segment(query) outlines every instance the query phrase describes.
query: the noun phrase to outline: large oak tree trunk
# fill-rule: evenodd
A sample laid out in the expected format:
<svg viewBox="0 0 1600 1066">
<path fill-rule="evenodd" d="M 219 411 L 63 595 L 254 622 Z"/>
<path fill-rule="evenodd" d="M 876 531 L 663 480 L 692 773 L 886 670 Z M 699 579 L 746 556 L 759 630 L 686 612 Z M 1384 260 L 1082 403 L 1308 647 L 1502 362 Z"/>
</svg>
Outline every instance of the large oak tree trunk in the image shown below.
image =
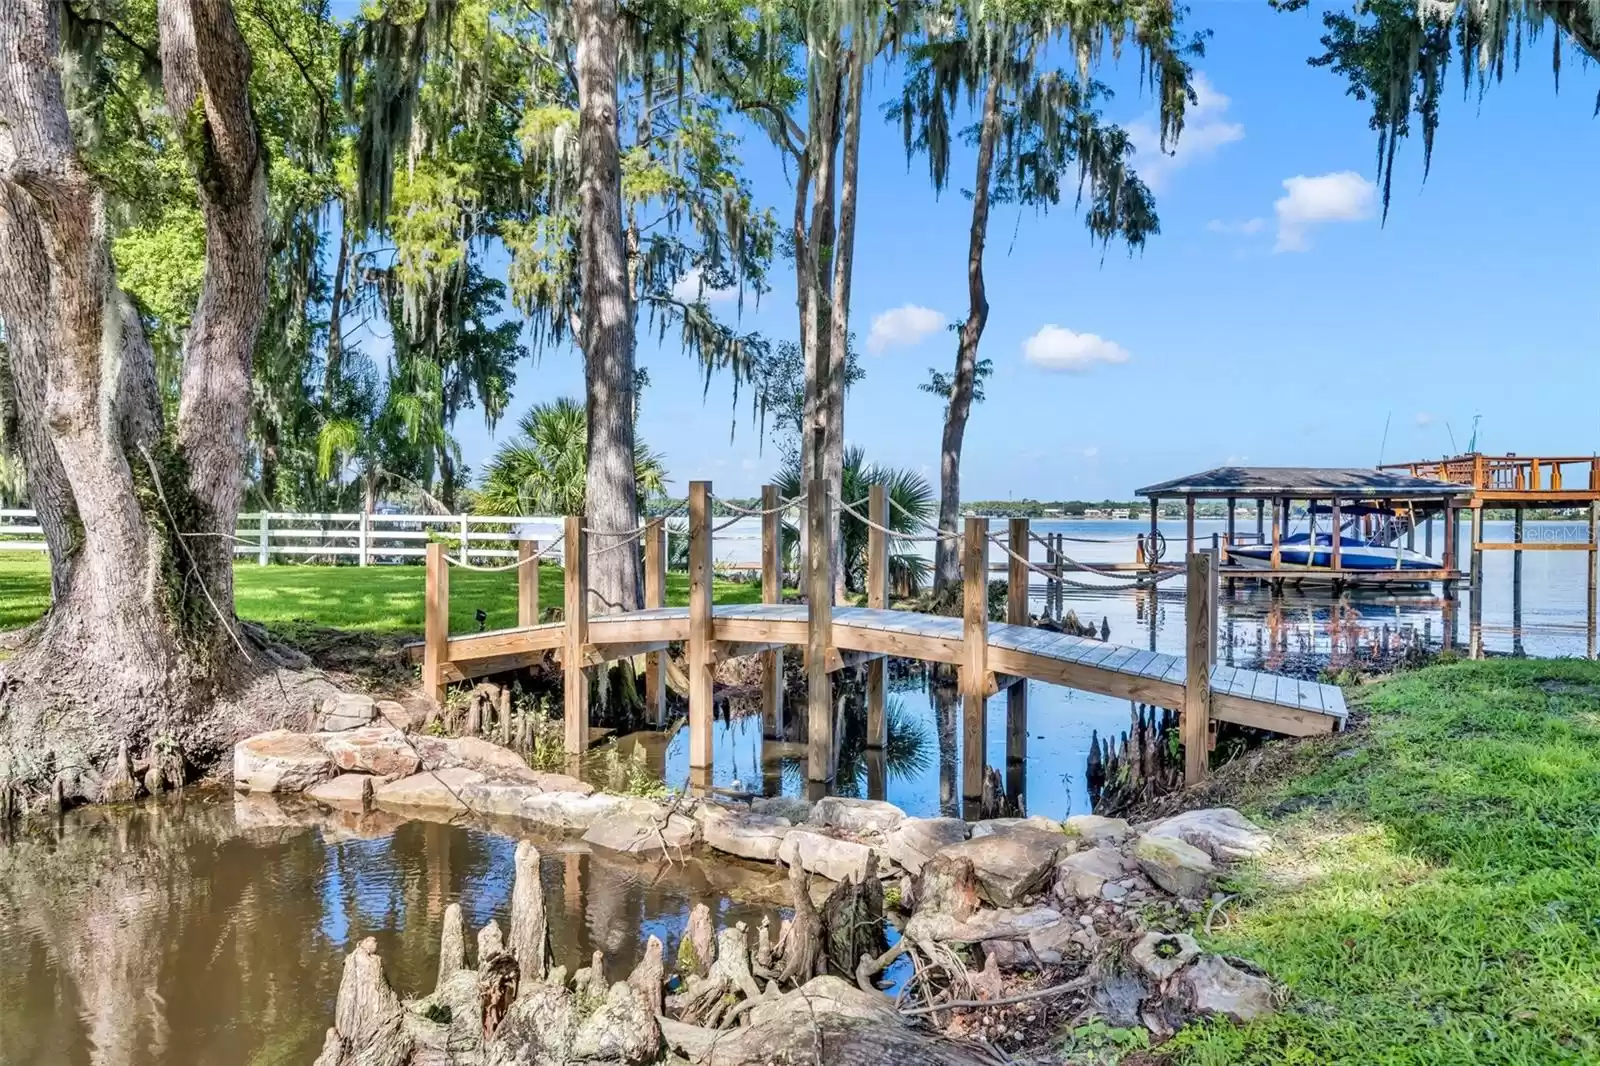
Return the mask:
<svg viewBox="0 0 1600 1066">
<path fill-rule="evenodd" d="M 11 0 L 0 23 L 0 309 L 11 344 L 21 453 L 50 549 L 54 597 L 51 609 L 0 673 L 0 775 L 36 788 L 66 774 L 67 790 L 94 798 L 95 773 L 124 741 L 136 751 L 157 737 L 170 737 L 192 752 L 215 750 L 231 740 L 207 712 L 226 682 L 239 679 L 242 661 L 233 636 L 232 536 L 240 502 L 250 396 L 250 362 L 266 299 L 265 172 L 247 90 L 251 59 L 227 3 L 161 0 L 158 8 L 164 93 L 178 134 L 188 138 L 207 235 L 204 283 L 185 342 L 176 427 L 163 424 L 152 353 L 141 322 L 113 276 L 104 194 L 80 158 L 70 128 L 59 63 L 61 6 L 53 0 Z"/>
<path fill-rule="evenodd" d="M 838 123 L 839 78 L 836 39 L 810 47 L 810 106 L 808 134 L 812 184 L 810 218 L 802 280 L 804 291 L 801 330 L 804 359 L 805 388 L 801 454 L 802 494 L 812 479 L 827 476 L 827 458 L 833 412 L 828 405 L 831 331 L 829 308 L 829 285 L 832 274 L 836 197 L 834 171 L 839 136 Z M 829 482 L 832 499 L 837 499 L 838 482 Z M 804 549 L 808 553 L 812 548 L 806 535 Z M 810 529 L 809 519 L 803 528 Z"/>
<path fill-rule="evenodd" d="M 603 534 L 590 535 L 590 583 L 595 611 L 633 610 L 642 604 L 638 550 L 617 546 L 621 538 L 603 533 L 633 530 L 639 515 L 634 465 L 634 337 L 628 285 L 628 263 L 621 205 L 617 81 L 619 10 L 615 0 L 576 0 L 573 10 L 577 31 L 577 65 L 580 114 L 580 262 L 582 317 L 580 343 L 585 359 L 587 404 L 586 523 Z"/>
<path fill-rule="evenodd" d="M 1000 126 L 1000 79 L 991 75 L 985 92 L 971 220 L 967 269 L 970 309 L 960 329 L 954 381 L 946 410 L 941 453 L 939 526 L 944 530 L 957 530 L 960 516 L 960 463 L 965 428 L 970 414 L 975 384 L 979 344 L 989 314 L 983 268 L 994 154 Z M 937 541 L 935 565 L 935 589 L 941 589 L 961 580 L 960 546 L 952 538 Z"/>
<path fill-rule="evenodd" d="M 864 44 L 858 40 L 847 56 L 848 91 L 842 122 L 842 153 L 837 238 L 834 251 L 832 293 L 830 304 L 831 327 L 827 358 L 828 368 L 821 400 L 827 415 L 822 474 L 834 494 L 841 492 L 844 461 L 844 398 L 849 336 L 849 315 L 857 199 L 860 128 L 866 55 Z M 846 589 L 846 573 L 842 538 L 837 530 L 843 511 L 835 516 L 833 563 L 836 600 L 843 600 Z"/>
</svg>

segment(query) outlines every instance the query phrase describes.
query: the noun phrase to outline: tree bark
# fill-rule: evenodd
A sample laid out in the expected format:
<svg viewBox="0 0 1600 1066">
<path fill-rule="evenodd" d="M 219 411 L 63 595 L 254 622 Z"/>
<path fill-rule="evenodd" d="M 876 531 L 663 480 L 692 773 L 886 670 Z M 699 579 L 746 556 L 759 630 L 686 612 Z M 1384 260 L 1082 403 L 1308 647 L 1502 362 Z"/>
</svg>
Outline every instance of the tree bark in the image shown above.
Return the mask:
<svg viewBox="0 0 1600 1066">
<path fill-rule="evenodd" d="M 233 653 L 232 536 L 240 502 L 250 398 L 250 362 L 266 299 L 265 173 L 247 91 L 251 59 L 228 4 L 162 0 L 158 8 L 164 91 L 179 137 L 190 139 L 207 242 L 202 294 L 184 343 L 177 426 L 164 426 L 151 350 L 140 320 L 113 277 L 104 194 L 80 159 L 69 124 L 60 73 L 60 5 L 50 0 L 15 0 L 0 23 L 0 249 L 0 313 L 11 340 L 23 462 L 50 548 L 54 597 L 51 609 L 0 675 L 0 765 L 36 789 L 68 766 L 77 776 L 69 790 L 88 795 L 94 773 L 124 742 L 137 751 L 156 735 L 169 734 L 191 752 L 226 743 L 203 712 L 240 663 Z"/>
<path fill-rule="evenodd" d="M 620 16 L 616 0 L 576 0 L 573 6 L 577 35 L 577 61 L 580 119 L 580 262 L 582 315 L 580 345 L 585 358 L 587 405 L 586 521 L 589 528 L 605 532 L 589 535 L 591 610 L 598 613 L 637 609 L 643 600 L 638 550 L 616 546 L 623 538 L 608 534 L 638 526 L 638 504 L 634 465 L 634 339 L 621 201 L 617 63 Z"/>
<path fill-rule="evenodd" d="M 801 449 L 802 487 L 816 477 L 825 477 L 830 415 L 826 400 L 829 390 L 827 379 L 831 364 L 828 349 L 832 334 L 828 306 L 828 283 L 832 273 L 835 195 L 834 167 L 837 153 L 839 80 L 836 37 L 825 42 L 813 42 L 809 50 L 812 69 L 808 134 L 812 187 L 807 253 L 802 280 L 804 288 L 801 329 L 804 347 L 805 397 Z M 806 536 L 803 550 L 809 553 L 811 546 Z"/>
<path fill-rule="evenodd" d="M 342 316 L 349 269 L 350 235 L 344 214 L 344 209 L 341 205 L 339 244 L 330 298 L 329 327 L 326 349 L 323 389 L 323 403 L 330 406 L 341 375 L 343 349 Z"/>
<path fill-rule="evenodd" d="M 969 239 L 967 267 L 969 311 L 960 329 L 954 379 L 946 410 L 941 449 L 939 526 L 943 531 L 957 530 L 960 514 L 960 464 L 965 428 L 972 408 L 979 344 L 989 314 L 983 268 L 994 154 L 999 133 L 1001 93 L 999 79 L 991 73 L 985 91 Z M 954 540 L 937 541 L 934 580 L 936 592 L 961 581 L 960 548 Z"/>
<path fill-rule="evenodd" d="M 831 306 L 831 333 L 827 351 L 828 367 L 821 400 L 827 414 L 823 474 L 835 496 L 841 491 L 844 460 L 844 399 L 857 197 L 860 130 L 866 52 L 862 42 L 857 40 L 847 56 L 848 97 L 843 117 L 841 178 L 839 192 L 838 229 L 834 251 Z M 835 518 L 833 562 L 836 601 L 842 601 L 846 590 L 846 571 L 843 555 L 843 540 L 836 525 L 842 518 L 842 510 Z"/>
</svg>

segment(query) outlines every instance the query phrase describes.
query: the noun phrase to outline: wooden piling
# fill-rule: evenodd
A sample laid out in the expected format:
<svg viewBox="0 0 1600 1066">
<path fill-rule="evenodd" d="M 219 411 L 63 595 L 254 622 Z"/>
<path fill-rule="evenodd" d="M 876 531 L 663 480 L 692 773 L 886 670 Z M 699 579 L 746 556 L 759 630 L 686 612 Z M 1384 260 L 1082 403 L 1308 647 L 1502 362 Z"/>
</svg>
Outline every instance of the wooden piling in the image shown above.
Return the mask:
<svg viewBox="0 0 1600 1066">
<path fill-rule="evenodd" d="M 1282 522 L 1280 520 L 1280 512 L 1286 508 L 1286 502 L 1279 498 L 1273 497 L 1273 521 L 1270 563 L 1271 570 L 1275 572 L 1280 569 L 1281 561 Z"/>
<path fill-rule="evenodd" d="M 1020 677 L 1007 688 L 1007 737 L 1006 748 L 1008 793 L 1014 801 L 1024 792 L 1028 731 L 1027 712 L 1028 681 Z M 1007 619 L 1008 624 L 1026 626 L 1030 624 L 1028 579 L 1030 575 L 1024 560 L 1029 557 L 1029 519 L 1014 518 L 1009 521 L 1008 543 L 1014 555 L 1008 556 L 1008 574 Z"/>
<path fill-rule="evenodd" d="M 1333 497 L 1330 502 L 1331 512 L 1330 557 L 1330 568 L 1335 571 L 1341 570 L 1341 505 L 1338 497 Z"/>
<path fill-rule="evenodd" d="M 882 530 L 889 527 L 888 489 L 884 484 L 873 484 L 869 490 L 869 514 L 867 572 L 867 604 L 868 608 L 883 609 L 888 608 L 889 569 L 888 539 Z M 869 748 L 883 748 L 887 741 L 886 710 L 886 659 L 879 657 L 867 663 L 867 720 L 866 743 Z"/>
<path fill-rule="evenodd" d="M 1592 501 L 1590 505 L 1589 524 L 1589 544 L 1587 574 L 1587 656 L 1591 659 L 1596 659 L 1597 625 L 1597 586 L 1600 582 L 1600 501 Z M 1600 478 L 1600 460 L 1596 460 L 1594 478 Z"/>
<path fill-rule="evenodd" d="M 1471 570 L 1469 578 L 1469 657 L 1475 659 L 1482 658 L 1482 599 L 1483 577 L 1483 506 L 1476 506 L 1471 509 L 1470 533 L 1471 553 Z"/>
<path fill-rule="evenodd" d="M 537 541 L 521 540 L 518 546 L 518 627 L 529 627 L 539 624 L 539 546 Z"/>
<path fill-rule="evenodd" d="M 808 542 L 806 586 L 808 607 L 808 622 L 806 660 L 807 684 L 807 776 L 812 785 L 821 785 L 833 779 L 833 724 L 832 687 L 826 660 L 831 641 L 832 602 L 833 588 L 830 511 L 826 481 L 816 477 L 807 486 L 807 524 Z"/>
<path fill-rule="evenodd" d="M 1187 559 L 1186 590 L 1186 671 L 1181 733 L 1185 749 L 1185 781 L 1192 786 L 1206 778 L 1209 767 L 1209 737 L 1211 704 L 1210 675 L 1213 640 L 1212 592 L 1214 575 L 1211 556 L 1201 553 L 1190 553 Z"/>
<path fill-rule="evenodd" d="M 1226 536 L 1221 546 L 1219 562 L 1225 564 L 1228 560 L 1228 551 L 1234 545 L 1236 538 L 1235 515 L 1237 500 L 1233 497 L 1228 497 L 1226 501 L 1227 511 Z"/>
<path fill-rule="evenodd" d="M 644 536 L 644 605 L 647 609 L 665 607 L 667 559 L 667 534 L 664 518 L 649 519 Z M 648 653 L 645 664 L 645 704 L 659 729 L 666 726 L 666 692 L 667 652 Z"/>
<path fill-rule="evenodd" d="M 444 544 L 430 541 L 426 546 L 425 605 L 425 631 L 423 685 L 424 694 L 441 706 L 445 698 L 444 667 L 448 660 L 449 609 L 449 576 Z"/>
<path fill-rule="evenodd" d="M 776 510 L 780 502 L 777 485 L 764 485 L 761 490 L 762 526 L 762 603 L 777 604 L 782 603 L 782 577 L 781 544 L 782 515 Z M 785 737 L 784 708 L 784 651 L 776 649 L 761 654 L 761 685 L 763 716 L 763 736 L 770 740 L 779 740 Z"/>
<path fill-rule="evenodd" d="M 986 703 L 988 600 L 987 591 L 988 519 L 976 516 L 966 518 L 962 548 L 963 570 L 963 660 L 961 671 L 961 686 L 963 701 L 963 749 L 962 790 L 964 799 L 981 800 L 987 766 L 986 743 Z"/>
<path fill-rule="evenodd" d="M 1194 495 L 1186 498 L 1186 553 L 1191 554 L 1196 551 L 1196 535 L 1195 531 L 1196 517 L 1196 501 Z"/>
<path fill-rule="evenodd" d="M 689 614 L 688 645 L 689 761 L 692 776 L 698 771 L 702 777 L 709 775 L 713 759 L 714 676 L 712 610 L 713 553 L 711 525 L 711 482 L 691 481 L 689 488 Z"/>
<path fill-rule="evenodd" d="M 563 666 L 564 712 L 564 750 L 568 756 L 578 756 L 586 751 L 588 742 L 589 697 L 587 677 L 583 665 L 588 643 L 588 554 L 582 516 L 567 516 L 565 520 L 563 606 L 564 614 Z"/>
</svg>

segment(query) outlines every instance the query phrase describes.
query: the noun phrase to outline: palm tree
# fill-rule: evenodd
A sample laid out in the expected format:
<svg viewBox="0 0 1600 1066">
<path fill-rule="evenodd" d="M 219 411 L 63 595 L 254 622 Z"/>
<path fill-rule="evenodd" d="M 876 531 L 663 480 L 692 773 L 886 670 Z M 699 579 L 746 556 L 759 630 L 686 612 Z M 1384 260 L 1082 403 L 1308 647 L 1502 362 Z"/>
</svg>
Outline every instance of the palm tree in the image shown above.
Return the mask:
<svg viewBox="0 0 1600 1066">
<path fill-rule="evenodd" d="M 489 465 L 482 489 L 475 495 L 476 509 L 487 514 L 539 514 L 581 515 L 585 513 L 587 458 L 587 416 L 583 402 L 565 396 L 551 403 L 535 405 L 518 420 L 519 435 L 499 447 Z M 660 457 L 635 438 L 635 482 L 641 500 L 665 492 L 666 474 Z"/>
<path fill-rule="evenodd" d="M 901 536 L 890 538 L 890 586 L 898 596 L 909 597 L 920 592 L 930 572 L 928 561 L 915 551 L 908 537 L 916 533 L 935 511 L 934 490 L 918 472 L 866 464 L 863 449 L 856 445 L 846 450 L 842 478 L 843 501 L 865 514 L 865 501 L 873 484 L 885 484 L 890 501 L 888 526 Z M 867 524 L 848 513 L 840 513 L 843 576 L 846 590 L 861 591 L 865 588 L 868 536 Z M 789 456 L 776 483 L 781 497 L 790 498 L 802 494 L 799 454 Z M 799 534 L 785 526 L 784 537 L 786 553 L 797 542 Z"/>
</svg>

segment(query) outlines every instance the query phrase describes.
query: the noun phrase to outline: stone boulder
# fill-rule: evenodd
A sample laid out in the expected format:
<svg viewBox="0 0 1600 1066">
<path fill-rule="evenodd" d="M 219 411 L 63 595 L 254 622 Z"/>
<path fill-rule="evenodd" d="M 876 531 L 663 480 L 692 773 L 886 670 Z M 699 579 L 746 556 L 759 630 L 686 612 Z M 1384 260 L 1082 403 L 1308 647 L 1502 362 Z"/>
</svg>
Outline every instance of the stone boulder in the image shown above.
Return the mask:
<svg viewBox="0 0 1600 1066">
<path fill-rule="evenodd" d="M 778 850 L 778 859 L 788 866 L 798 866 L 803 870 L 837 881 L 861 881 L 865 878 L 872 850 L 868 845 L 828 836 L 820 832 L 797 826 L 786 834 Z"/>
<path fill-rule="evenodd" d="M 1273 842 L 1267 833 L 1230 807 L 1189 811 L 1158 821 L 1144 828 L 1144 836 L 1167 837 L 1178 839 L 1205 852 L 1213 859 L 1220 862 L 1230 862 L 1259 858 L 1271 850 Z"/>
<path fill-rule="evenodd" d="M 331 695 L 323 702 L 318 721 L 318 730 L 324 732 L 336 732 L 364 727 L 371 724 L 376 714 L 376 702 L 372 697 L 364 694 L 339 692 Z"/>
<path fill-rule="evenodd" d="M 914 914 L 906 923 L 904 935 L 914 941 L 931 941 L 969 943 L 1000 941 L 1024 941 L 1064 920 L 1059 912 L 1047 906 L 1038 905 L 1029 907 L 997 909 L 983 908 L 963 919 L 939 912 Z"/>
<path fill-rule="evenodd" d="M 900 808 L 884 801 L 828 796 L 816 801 L 807 820 L 810 825 L 833 828 L 852 834 L 886 834 L 905 821 L 906 815 Z"/>
<path fill-rule="evenodd" d="M 457 768 L 470 769 L 490 778 L 536 784 L 540 776 L 514 751 L 477 737 L 441 737 L 419 736 L 411 740 L 420 756 L 422 770 L 437 770 Z"/>
<path fill-rule="evenodd" d="M 1063 831 L 1090 844 L 1097 844 L 1101 842 L 1118 843 L 1130 834 L 1130 825 L 1125 819 L 1106 817 L 1089 814 L 1069 817 L 1063 824 Z"/>
<path fill-rule="evenodd" d="M 395 778 L 408 776 L 420 770 L 420 758 L 403 733 L 387 725 L 371 725 L 346 730 L 324 737 L 322 745 L 340 771 L 362 773 Z"/>
<path fill-rule="evenodd" d="M 659 818 L 622 813 L 595 821 L 582 837 L 583 843 L 617 852 L 638 855 L 647 855 L 681 851 L 693 846 L 699 840 L 700 828 L 693 819 L 674 813 L 668 816 L 663 824 Z"/>
<path fill-rule="evenodd" d="M 463 788 L 484 781 L 484 774 L 460 766 L 432 771 L 426 770 L 380 786 L 374 792 L 374 801 L 383 806 L 416 807 L 455 811 L 466 811 L 470 809 L 464 801 Z"/>
<path fill-rule="evenodd" d="M 419 731 L 425 722 L 426 712 L 419 706 L 408 706 L 404 703 L 394 700 L 377 700 L 374 707 L 376 722 L 380 722 L 403 732 L 409 733 Z"/>
<path fill-rule="evenodd" d="M 460 798 L 470 810 L 481 814 L 506 817 L 520 816 L 525 802 L 531 797 L 541 795 L 542 791 L 537 786 L 510 781 L 482 779 L 465 785 L 459 789 Z"/>
<path fill-rule="evenodd" d="M 336 772 L 333 762 L 316 737 L 287 730 L 275 730 L 247 738 L 234 746 L 233 775 L 235 789 L 252 792 L 300 792 L 334 776 Z"/>
<path fill-rule="evenodd" d="M 795 796 L 781 796 L 757 797 L 750 802 L 750 809 L 752 813 L 785 818 L 792 824 L 799 825 L 808 821 L 812 805 L 805 799 Z"/>
<path fill-rule="evenodd" d="M 1145 934 L 1131 950 L 1129 957 L 1134 966 L 1159 985 L 1166 981 L 1199 955 L 1201 949 L 1193 937 L 1185 933 L 1168 933 L 1152 931 Z"/>
<path fill-rule="evenodd" d="M 988 819 L 971 824 L 971 837 L 979 838 L 1002 832 L 1007 832 L 1018 827 L 1026 827 L 1046 832 L 1061 833 L 1062 823 L 1042 816 L 1031 816 L 1024 818 L 1015 817 Z"/>
<path fill-rule="evenodd" d="M 574 793 L 581 796 L 589 796 L 596 791 L 594 786 L 577 778 L 565 774 L 533 771 L 525 782 L 546 793 Z"/>
<path fill-rule="evenodd" d="M 1207 853 L 1175 837 L 1147 835 L 1141 837 L 1134 847 L 1133 855 L 1142 870 L 1156 885 L 1180 898 L 1201 899 L 1208 894 L 1218 871 Z"/>
<path fill-rule="evenodd" d="M 628 803 L 620 797 L 602 793 L 582 794 L 574 792 L 549 792 L 537 791 L 526 795 L 517 811 L 518 816 L 550 828 L 568 830 L 586 830 L 600 819 L 612 816 L 628 807 Z"/>
<path fill-rule="evenodd" d="M 1248 1022 L 1272 1013 L 1275 1008 L 1274 988 L 1269 979 L 1245 972 L 1218 955 L 1204 955 L 1180 975 L 1179 981 L 1193 1009 L 1200 1013 L 1224 1015 L 1238 1022 Z"/>
<path fill-rule="evenodd" d="M 886 851 L 890 859 L 912 874 L 919 874 L 927 860 L 942 848 L 966 840 L 968 831 L 967 823 L 957 818 L 922 818 L 908 817 L 885 836 Z"/>
<path fill-rule="evenodd" d="M 994 907 L 1012 907 L 1047 886 L 1058 859 L 1071 844 L 1065 835 L 1018 825 L 1006 831 L 947 846 L 938 852 L 938 856 L 964 858 L 972 863 L 977 878 L 980 895 Z"/>
<path fill-rule="evenodd" d="M 372 801 L 376 781 L 371 775 L 360 773 L 345 773 L 306 790 L 307 797 L 327 806 L 345 809 L 360 810 Z"/>
<path fill-rule="evenodd" d="M 782 843 L 792 827 L 787 818 L 736 811 L 712 804 L 704 804 L 695 811 L 695 819 L 700 825 L 704 842 L 715 850 L 749 860 L 765 862 L 777 862 Z"/>
<path fill-rule="evenodd" d="M 1055 867 L 1054 895 L 1063 902 L 1074 898 L 1087 901 L 1103 898 L 1103 886 L 1124 879 L 1139 869 L 1136 864 L 1111 847 L 1093 847 L 1078 851 L 1061 859 Z"/>
</svg>

